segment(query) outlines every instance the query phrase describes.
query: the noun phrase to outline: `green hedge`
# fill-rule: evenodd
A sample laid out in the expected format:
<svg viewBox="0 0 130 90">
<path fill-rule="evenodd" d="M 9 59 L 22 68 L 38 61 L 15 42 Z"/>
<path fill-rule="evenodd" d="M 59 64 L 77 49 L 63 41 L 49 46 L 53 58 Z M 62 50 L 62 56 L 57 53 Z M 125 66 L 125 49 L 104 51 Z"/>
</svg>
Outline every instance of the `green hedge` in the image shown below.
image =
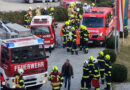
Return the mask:
<svg viewBox="0 0 130 90">
<path fill-rule="evenodd" d="M 112 67 L 112 81 L 117 82 L 122 82 L 127 80 L 127 76 L 128 72 L 127 68 L 123 65 L 117 64 L 113 64 Z"/>
<path fill-rule="evenodd" d="M 126 27 L 124 30 L 124 38 L 127 38 L 128 36 L 128 29 Z M 120 38 L 123 38 L 123 32 L 120 32 Z"/>
<path fill-rule="evenodd" d="M 0 18 L 5 19 L 11 22 L 16 23 L 23 25 L 24 23 L 24 15 L 25 11 L 17 11 L 13 12 L 0 12 Z M 55 16 L 54 14 L 55 21 L 66 21 L 68 18 L 67 9 L 66 8 L 56 7 L 55 8 Z M 33 10 L 33 14 L 34 12 L 36 10 Z M 42 10 L 43 10 L 43 9 L 42 8 Z M 34 13 L 34 15 L 35 15 L 35 14 Z"/>
<path fill-rule="evenodd" d="M 113 49 L 115 49 L 115 38 L 116 37 L 113 36 L 109 37 L 106 41 L 106 48 Z M 116 44 L 117 46 L 118 48 L 118 38 Z"/>
<path fill-rule="evenodd" d="M 104 52 L 104 55 L 109 54 L 111 57 L 111 61 L 113 64 L 116 60 L 117 56 L 114 50 L 112 49 L 106 49 L 102 52 Z"/>
</svg>

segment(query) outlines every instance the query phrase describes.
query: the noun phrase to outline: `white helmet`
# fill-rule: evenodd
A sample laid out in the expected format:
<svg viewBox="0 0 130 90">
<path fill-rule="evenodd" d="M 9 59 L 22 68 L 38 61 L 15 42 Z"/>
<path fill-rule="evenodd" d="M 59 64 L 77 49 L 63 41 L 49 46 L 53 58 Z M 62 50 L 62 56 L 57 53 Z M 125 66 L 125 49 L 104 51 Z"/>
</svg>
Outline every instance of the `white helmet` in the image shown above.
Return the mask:
<svg viewBox="0 0 130 90">
<path fill-rule="evenodd" d="M 84 64 L 88 64 L 88 60 L 86 60 L 85 59 Z"/>
<path fill-rule="evenodd" d="M 32 7 L 29 7 L 29 10 L 32 10 Z"/>
<path fill-rule="evenodd" d="M 48 10 L 46 9 L 48 8 L 44 7 L 45 10 Z"/>
<path fill-rule="evenodd" d="M 80 10 L 80 8 L 77 8 L 76 11 L 79 12 Z"/>
<path fill-rule="evenodd" d="M 87 3 L 84 3 L 85 6 L 87 6 Z"/>
<path fill-rule="evenodd" d="M 93 63 L 98 63 L 98 61 L 95 57 L 93 60 Z"/>
<path fill-rule="evenodd" d="M 24 72 L 24 70 L 22 69 L 18 69 L 18 72 L 21 76 Z"/>
</svg>

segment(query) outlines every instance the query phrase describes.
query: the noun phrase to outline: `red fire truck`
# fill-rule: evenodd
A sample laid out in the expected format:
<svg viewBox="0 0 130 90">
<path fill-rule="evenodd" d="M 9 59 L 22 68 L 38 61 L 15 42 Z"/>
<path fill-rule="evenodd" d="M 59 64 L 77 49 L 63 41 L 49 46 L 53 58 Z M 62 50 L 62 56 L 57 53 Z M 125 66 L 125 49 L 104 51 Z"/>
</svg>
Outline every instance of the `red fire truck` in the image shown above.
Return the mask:
<svg viewBox="0 0 130 90">
<path fill-rule="evenodd" d="M 31 34 L 30 30 L 18 24 L 12 23 L 3 23 L 1 20 L 0 22 L 0 73 L 4 78 L 5 86 L 8 88 L 13 89 L 15 88 L 15 76 L 18 72 L 18 69 L 22 68 L 24 71 L 24 76 L 23 76 L 25 83 L 25 87 L 30 87 L 35 86 L 39 87 L 43 85 L 47 81 L 47 77 L 48 63 L 46 58 L 49 56 L 46 56 L 42 39 L 35 36 Z M 9 89 L 5 89 L 7 90 Z"/>
<path fill-rule="evenodd" d="M 74 3 L 77 3 L 75 4 L 79 7 L 82 7 L 83 6 L 81 2 L 78 0 L 61 0 L 60 2 L 60 6 L 65 7 L 67 7 Z"/>
<path fill-rule="evenodd" d="M 48 15 L 44 15 L 42 16 L 34 16 L 31 22 L 30 28 L 32 33 L 32 34 L 36 35 L 36 36 L 41 38 L 44 39 L 44 44 L 45 48 L 50 48 L 48 47 L 54 48 L 55 46 L 56 41 L 55 26 L 54 21 L 52 17 Z"/>
<path fill-rule="evenodd" d="M 90 9 L 86 11 L 85 10 L 85 14 L 84 12 L 82 17 L 81 24 L 82 25 L 83 25 L 87 26 L 87 30 L 90 31 L 91 36 L 90 41 L 91 43 L 96 42 L 95 44 L 97 44 L 97 42 L 99 42 L 98 44 L 103 44 L 107 38 L 111 36 L 114 29 L 115 20 L 114 15 L 114 8 L 102 7 L 94 7 Z"/>
</svg>

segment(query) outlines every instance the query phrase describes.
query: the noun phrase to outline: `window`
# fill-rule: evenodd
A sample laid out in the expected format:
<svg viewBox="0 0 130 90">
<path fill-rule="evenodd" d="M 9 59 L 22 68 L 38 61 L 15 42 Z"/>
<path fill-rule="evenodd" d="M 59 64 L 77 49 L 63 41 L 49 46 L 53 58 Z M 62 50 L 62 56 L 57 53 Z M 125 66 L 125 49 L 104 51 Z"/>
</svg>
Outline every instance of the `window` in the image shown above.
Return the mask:
<svg viewBox="0 0 130 90">
<path fill-rule="evenodd" d="M 107 24 L 108 23 L 109 24 L 113 18 L 112 13 L 111 11 L 106 17 L 105 20 L 106 18 L 105 23 Z"/>
<path fill-rule="evenodd" d="M 65 5 L 65 2 L 60 2 L 60 5 L 63 6 Z"/>
<path fill-rule="evenodd" d="M 5 63 L 6 60 L 9 60 L 9 55 L 8 48 L 4 47 L 2 49 L 2 53 L 1 51 L 2 55 L 1 53 L 2 59 L 2 63 Z"/>
<path fill-rule="evenodd" d="M 84 17 L 83 19 L 83 23 L 82 21 L 83 25 L 84 25 L 88 27 L 103 27 L 104 23 L 104 18 L 102 17 Z"/>
<path fill-rule="evenodd" d="M 41 26 L 42 27 L 32 27 L 32 33 L 35 35 L 41 35 L 50 34 L 50 28 L 49 27 L 45 27 Z"/>
<path fill-rule="evenodd" d="M 45 59 L 45 56 L 44 49 L 43 45 L 36 45 L 34 46 L 23 47 L 17 48 L 12 48 L 11 51 L 11 63 L 19 63 L 29 61 L 41 60 Z"/>
</svg>

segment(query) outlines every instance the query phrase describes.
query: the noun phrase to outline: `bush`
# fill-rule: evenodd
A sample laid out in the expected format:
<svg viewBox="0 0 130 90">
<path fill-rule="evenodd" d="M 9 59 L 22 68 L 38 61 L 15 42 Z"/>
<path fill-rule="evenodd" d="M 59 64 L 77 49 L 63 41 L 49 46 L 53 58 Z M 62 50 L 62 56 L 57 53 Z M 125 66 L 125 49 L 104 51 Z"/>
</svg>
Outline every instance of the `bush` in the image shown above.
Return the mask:
<svg viewBox="0 0 130 90">
<path fill-rule="evenodd" d="M 115 38 L 116 37 L 113 36 L 109 37 L 106 41 L 106 48 L 113 49 L 115 49 Z M 117 46 L 118 48 L 118 38 L 116 44 Z"/>
<path fill-rule="evenodd" d="M 126 27 L 124 30 L 124 38 L 127 38 L 128 36 L 128 29 Z M 120 38 L 123 38 L 123 32 L 120 32 Z"/>
<path fill-rule="evenodd" d="M 55 11 L 54 18 L 55 21 L 67 21 L 68 19 L 68 15 L 67 8 L 55 7 Z"/>
<path fill-rule="evenodd" d="M 117 82 L 122 82 L 127 80 L 127 75 L 128 71 L 126 67 L 123 65 L 117 64 L 113 64 L 112 67 L 112 81 Z"/>
<path fill-rule="evenodd" d="M 116 60 L 117 56 L 114 50 L 110 49 L 106 49 L 102 52 L 104 52 L 104 55 L 109 54 L 111 57 L 111 61 L 113 64 Z"/>
</svg>

